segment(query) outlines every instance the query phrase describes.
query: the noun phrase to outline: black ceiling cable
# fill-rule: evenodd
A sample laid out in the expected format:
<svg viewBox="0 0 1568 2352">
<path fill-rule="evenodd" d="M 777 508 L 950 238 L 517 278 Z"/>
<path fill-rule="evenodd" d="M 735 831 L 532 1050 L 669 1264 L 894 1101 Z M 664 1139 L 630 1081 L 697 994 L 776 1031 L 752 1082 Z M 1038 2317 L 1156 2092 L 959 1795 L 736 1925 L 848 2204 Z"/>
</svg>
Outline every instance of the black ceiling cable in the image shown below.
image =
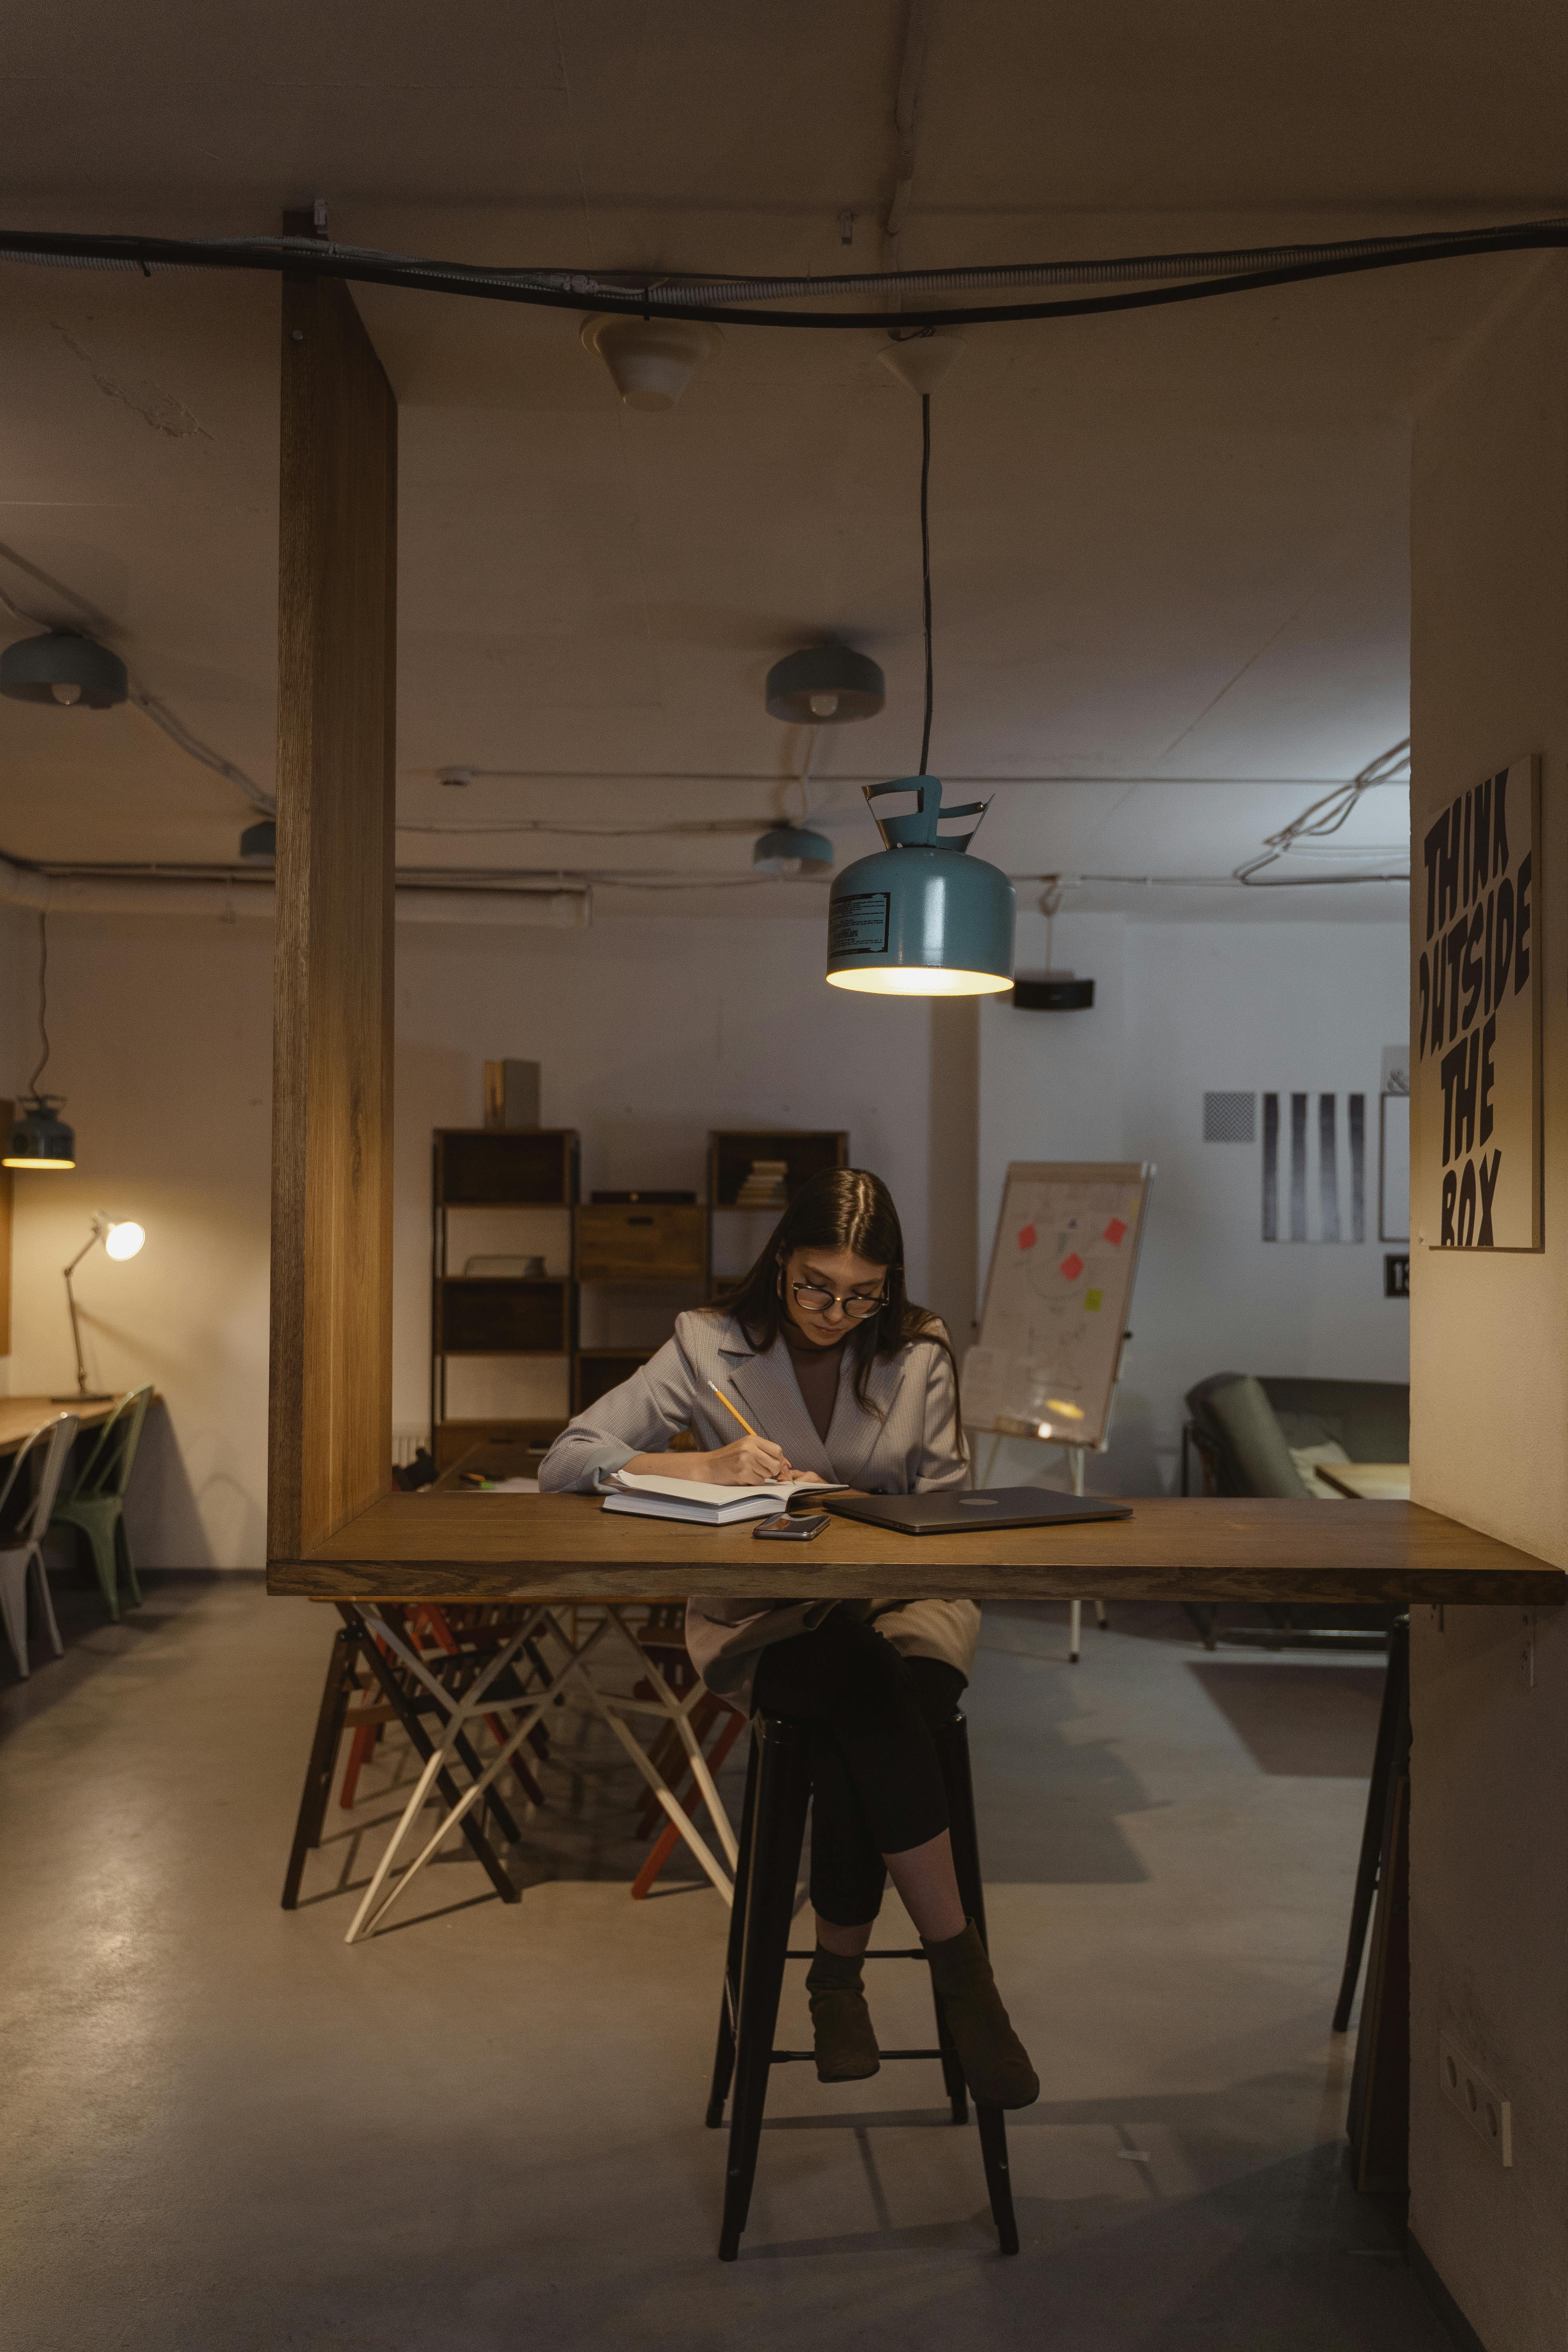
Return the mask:
<svg viewBox="0 0 1568 2352">
<path fill-rule="evenodd" d="M 27 1096 L 35 1104 L 42 1099 L 37 1093 L 38 1084 L 50 1057 L 51 1049 L 47 1026 L 47 911 L 40 911 L 38 919 L 40 954 L 39 973 L 38 1022 L 41 1053 L 28 1084 Z"/>
<path fill-rule="evenodd" d="M 931 589 L 929 520 L 929 485 L 931 457 L 931 394 L 921 394 L 922 429 L 922 454 L 920 499 L 922 577 L 925 681 L 924 688 L 924 718 L 919 772 L 923 777 L 928 772 L 933 699 Z"/>
<path fill-rule="evenodd" d="M 678 274 L 600 273 L 563 268 L 510 269 L 419 258 L 309 237 L 187 239 L 93 233 L 0 231 L 0 258 L 31 264 L 156 272 L 195 269 L 286 271 L 549 308 L 668 317 L 735 325 L 886 332 L 889 314 L 815 309 L 794 311 L 754 307 L 756 301 L 869 294 L 882 298 L 1049 284 L 1139 283 L 1136 289 L 1063 299 L 931 310 L 910 314 L 923 329 L 1017 322 L 1146 309 L 1429 261 L 1568 247 L 1568 217 L 1488 227 L 1317 244 L 1050 263 L 994 265 L 837 278 L 721 279 Z"/>
</svg>

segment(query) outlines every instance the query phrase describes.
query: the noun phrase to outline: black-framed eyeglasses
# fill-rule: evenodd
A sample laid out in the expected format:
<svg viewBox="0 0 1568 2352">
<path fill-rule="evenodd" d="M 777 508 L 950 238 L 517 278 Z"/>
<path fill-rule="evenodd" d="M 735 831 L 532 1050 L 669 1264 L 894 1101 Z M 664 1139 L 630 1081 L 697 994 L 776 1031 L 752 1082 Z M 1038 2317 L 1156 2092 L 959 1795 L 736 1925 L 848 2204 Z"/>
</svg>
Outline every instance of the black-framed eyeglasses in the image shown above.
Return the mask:
<svg viewBox="0 0 1568 2352">
<path fill-rule="evenodd" d="M 841 1306 L 848 1318 L 864 1321 L 878 1313 L 886 1303 L 886 1293 L 870 1299 L 853 1295 L 837 1296 L 826 1287 L 807 1283 L 795 1282 L 791 1285 L 792 1295 L 802 1310 L 810 1313 L 826 1313 L 834 1306 Z"/>
</svg>

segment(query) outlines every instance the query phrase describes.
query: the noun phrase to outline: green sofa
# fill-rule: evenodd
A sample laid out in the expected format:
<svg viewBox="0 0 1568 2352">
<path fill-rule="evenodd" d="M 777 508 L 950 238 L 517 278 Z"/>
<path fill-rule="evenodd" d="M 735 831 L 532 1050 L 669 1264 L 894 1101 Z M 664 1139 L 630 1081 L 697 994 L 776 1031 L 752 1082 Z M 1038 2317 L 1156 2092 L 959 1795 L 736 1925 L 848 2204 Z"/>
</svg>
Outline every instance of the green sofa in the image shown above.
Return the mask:
<svg viewBox="0 0 1568 2352">
<path fill-rule="evenodd" d="M 1291 1458 L 1291 1452 L 1334 1443 L 1351 1462 L 1404 1462 L 1409 1454 L 1409 1389 L 1407 1383 L 1272 1377 L 1223 1371 L 1200 1382 L 1187 1392 L 1187 1437 L 1203 1465 L 1205 1491 L 1224 1496 L 1259 1496 L 1300 1500 L 1311 1493 Z"/>
</svg>

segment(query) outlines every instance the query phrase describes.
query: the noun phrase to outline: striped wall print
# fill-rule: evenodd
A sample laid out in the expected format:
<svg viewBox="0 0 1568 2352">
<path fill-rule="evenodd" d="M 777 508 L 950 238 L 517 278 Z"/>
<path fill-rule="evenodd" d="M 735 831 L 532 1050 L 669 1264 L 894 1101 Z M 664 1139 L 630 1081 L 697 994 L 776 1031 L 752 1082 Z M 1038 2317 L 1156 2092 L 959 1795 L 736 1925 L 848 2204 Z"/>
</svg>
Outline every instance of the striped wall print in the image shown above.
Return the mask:
<svg viewBox="0 0 1568 2352">
<path fill-rule="evenodd" d="M 1361 1243 L 1366 1239 L 1366 1095 L 1301 1091 L 1263 1094 L 1262 1207 L 1261 1226 L 1263 1241 Z"/>
</svg>

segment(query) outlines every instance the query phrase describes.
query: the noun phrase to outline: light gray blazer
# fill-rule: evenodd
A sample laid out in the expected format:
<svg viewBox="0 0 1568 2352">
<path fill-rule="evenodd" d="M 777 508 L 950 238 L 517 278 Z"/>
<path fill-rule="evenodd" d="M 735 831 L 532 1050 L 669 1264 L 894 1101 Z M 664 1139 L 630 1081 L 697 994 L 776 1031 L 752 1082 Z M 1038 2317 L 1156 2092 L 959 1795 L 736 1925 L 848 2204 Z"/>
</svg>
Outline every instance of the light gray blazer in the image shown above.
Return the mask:
<svg viewBox="0 0 1568 2352">
<path fill-rule="evenodd" d="M 765 1352 L 754 1349 L 733 1318 L 691 1310 L 678 1317 L 673 1338 L 643 1367 L 568 1424 L 540 1466 L 542 1491 L 592 1491 L 637 1453 L 665 1451 L 675 1433 L 689 1427 L 705 1451 L 722 1448 L 738 1434 L 737 1426 L 707 1385 L 713 1381 L 732 1398 L 755 1429 L 783 1448 L 793 1467 L 875 1492 L 905 1493 L 958 1486 L 969 1477 L 955 1416 L 956 1389 L 947 1354 L 934 1340 L 916 1340 L 893 1359 L 874 1363 L 868 1386 L 869 1412 L 856 1401 L 849 1351 L 841 1360 L 838 1391 L 826 1441 L 817 1437 L 782 1337 Z M 709 1599 L 688 1601 L 687 1644 L 708 1686 L 744 1706 L 760 1649 L 821 1622 L 834 1603 L 724 1601 Z M 938 1658 L 971 1675 L 980 1613 L 972 1601 L 871 1602 L 879 1630 L 903 1654 Z"/>
</svg>

